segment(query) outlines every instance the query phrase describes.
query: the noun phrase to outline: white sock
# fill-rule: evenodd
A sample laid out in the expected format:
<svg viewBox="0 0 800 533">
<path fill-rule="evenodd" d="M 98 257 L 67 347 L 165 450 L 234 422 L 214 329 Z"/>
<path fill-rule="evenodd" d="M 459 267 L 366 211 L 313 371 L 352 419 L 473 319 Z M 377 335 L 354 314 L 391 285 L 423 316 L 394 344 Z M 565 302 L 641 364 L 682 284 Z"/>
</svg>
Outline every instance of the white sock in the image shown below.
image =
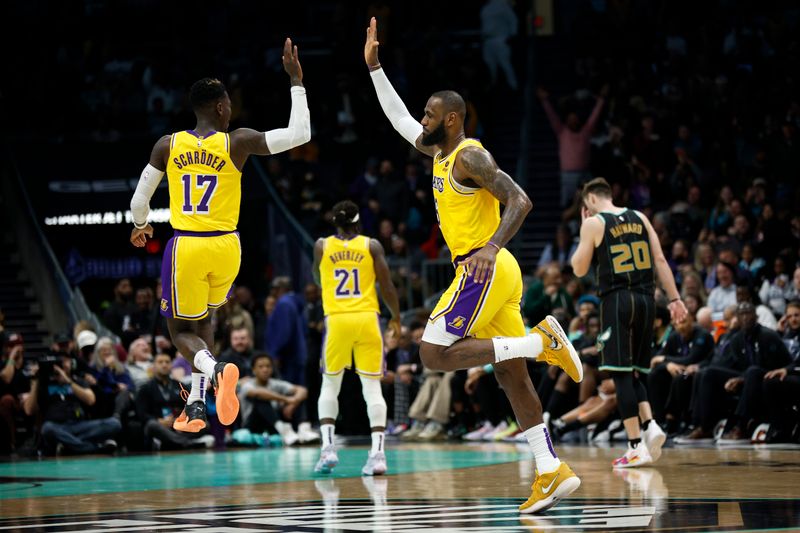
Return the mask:
<svg viewBox="0 0 800 533">
<path fill-rule="evenodd" d="M 334 443 L 335 426 L 332 424 L 320 424 L 320 430 L 322 438 L 322 448 L 335 444 Z"/>
<path fill-rule="evenodd" d="M 561 463 L 554 450 L 546 425 L 542 423 L 525 431 L 524 434 L 528 441 L 535 458 L 536 466 L 539 474 L 548 473 L 557 469 Z"/>
<path fill-rule="evenodd" d="M 210 379 L 212 379 L 214 375 L 214 368 L 217 362 L 209 350 L 205 349 L 197 352 L 194 357 L 194 366 L 206 375 Z"/>
<path fill-rule="evenodd" d="M 500 362 L 515 358 L 533 358 L 538 356 L 543 350 L 543 343 L 540 334 L 531 334 L 523 337 L 494 337 L 492 340 L 494 346 L 495 362 Z"/>
<path fill-rule="evenodd" d="M 206 377 L 204 373 L 192 372 L 192 383 L 190 392 L 187 401 L 187 405 L 199 401 L 205 402 L 206 387 L 208 378 Z"/>
<path fill-rule="evenodd" d="M 370 451 L 370 455 L 380 452 L 384 452 L 384 444 L 385 436 L 384 432 L 372 432 L 371 435 L 372 442 L 372 446 Z"/>
</svg>

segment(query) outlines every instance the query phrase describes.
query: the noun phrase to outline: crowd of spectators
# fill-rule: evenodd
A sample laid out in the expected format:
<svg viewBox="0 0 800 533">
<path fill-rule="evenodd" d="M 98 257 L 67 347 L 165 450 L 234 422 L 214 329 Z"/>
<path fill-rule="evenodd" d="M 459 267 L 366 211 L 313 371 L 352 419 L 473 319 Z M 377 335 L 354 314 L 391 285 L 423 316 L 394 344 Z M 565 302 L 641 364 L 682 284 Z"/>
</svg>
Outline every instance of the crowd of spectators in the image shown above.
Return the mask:
<svg viewBox="0 0 800 533">
<path fill-rule="evenodd" d="M 558 143 L 563 212 L 560 226 L 534 270 L 527 273 L 522 313 L 529 325 L 551 314 L 561 321 L 582 357 L 586 379 L 577 386 L 556 369 L 529 365 L 555 438 L 611 440 L 619 428 L 612 380 L 599 369 L 598 340 L 602 341 L 593 279 L 576 280 L 569 266 L 580 224 L 579 186 L 588 176 L 603 176 L 613 185 L 614 203 L 643 211 L 653 223 L 690 313 L 685 321 L 673 325 L 661 305 L 654 324 L 654 356 L 647 384 L 656 420 L 679 442 L 763 440 L 774 442 L 798 441 L 797 412 L 800 391 L 800 109 L 796 78 L 799 11 L 789 3 L 741 8 L 721 2 L 690 6 L 696 17 L 681 17 L 684 2 L 587 2 L 564 12 L 558 25 L 569 34 L 576 92 L 560 98 L 543 88 L 538 94 Z M 14 435 L 22 422 L 40 428 L 45 450 L 89 451 L 114 448 L 121 440 L 129 449 L 210 445 L 208 438 L 190 440 L 168 431 L 181 406 L 178 383 L 189 377 L 188 362 L 173 349 L 158 310 L 160 282 L 119 280 L 102 321 L 121 340 L 116 345 L 83 327 L 53 349 L 72 356 L 28 366 L 12 334 L 6 336 L 0 385 L 3 428 Z M 328 207 L 346 195 L 359 203 L 365 233 L 379 239 L 387 252 L 397 285 L 421 292 L 422 260 L 449 256 L 436 226 L 430 190 L 431 162 L 396 144 L 378 145 L 374 138 L 397 139 L 375 106 L 366 78 L 346 64 L 325 105 L 311 102 L 316 130 L 311 144 L 283 159 L 269 158 L 266 171 L 285 204 L 314 237 L 327 232 Z M 243 413 L 230 435 L 213 428 L 216 444 L 264 445 L 313 441 L 323 323 L 319 290 L 313 284 L 296 294 L 289 279 L 275 278 L 267 295 L 255 295 L 243 284 L 215 317 L 215 355 L 240 367 Z M 382 382 L 392 422 L 388 431 L 407 440 L 515 440 L 521 433 L 490 367 L 445 373 L 426 371 L 419 362 L 418 346 L 427 315 L 418 298 L 404 299 L 405 325 L 399 339 L 386 333 L 387 371 Z M 110 79 L 120 75 L 141 77 L 153 132 L 189 123 L 176 88 L 187 81 L 159 67 L 96 57 L 85 104 L 99 122 L 88 135 L 99 142 L 142 131 L 141 124 L 113 133 L 126 101 L 102 102 Z M 386 67 L 398 91 L 411 104 L 424 102 L 431 75 L 463 87 L 471 113 L 467 135 L 481 133 L 488 89 L 468 65 L 469 50 L 437 46 L 432 28 L 416 49 L 396 50 Z M 263 53 L 266 74 L 255 71 L 243 80 L 236 64 L 226 65 L 236 124 L 265 116 L 249 95 L 279 69 L 274 56 Z M 353 431 L 367 433 L 366 416 L 343 408 Z M 375 2 L 370 7 L 394 18 L 400 8 Z M 381 46 L 401 38 L 389 22 Z M 335 35 L 335 53 L 353 38 Z M 68 64 L 75 59 L 68 46 L 60 57 Z M 769 423 L 769 431 L 756 432 L 761 423 Z M 459 62 L 446 61 L 458 50 Z"/>
</svg>

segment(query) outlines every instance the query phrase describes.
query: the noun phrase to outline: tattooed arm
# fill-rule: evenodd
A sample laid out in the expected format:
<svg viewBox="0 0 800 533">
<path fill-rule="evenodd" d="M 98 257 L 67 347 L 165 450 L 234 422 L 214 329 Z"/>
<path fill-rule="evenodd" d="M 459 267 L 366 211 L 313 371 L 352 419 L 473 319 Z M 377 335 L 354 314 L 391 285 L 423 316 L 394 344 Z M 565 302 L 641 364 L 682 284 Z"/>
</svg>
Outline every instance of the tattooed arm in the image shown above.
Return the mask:
<svg viewBox="0 0 800 533">
<path fill-rule="evenodd" d="M 505 207 L 499 226 L 487 245 L 462 263 L 472 265 L 474 269 L 474 280 L 479 283 L 493 271 L 496 253 L 510 241 L 520 228 L 525 218 L 532 208 L 532 202 L 519 185 L 507 174 L 499 168 L 489 152 L 480 147 L 467 147 L 457 154 L 453 176 L 458 182 L 468 186 L 476 185 L 485 189 L 498 199 Z"/>
</svg>

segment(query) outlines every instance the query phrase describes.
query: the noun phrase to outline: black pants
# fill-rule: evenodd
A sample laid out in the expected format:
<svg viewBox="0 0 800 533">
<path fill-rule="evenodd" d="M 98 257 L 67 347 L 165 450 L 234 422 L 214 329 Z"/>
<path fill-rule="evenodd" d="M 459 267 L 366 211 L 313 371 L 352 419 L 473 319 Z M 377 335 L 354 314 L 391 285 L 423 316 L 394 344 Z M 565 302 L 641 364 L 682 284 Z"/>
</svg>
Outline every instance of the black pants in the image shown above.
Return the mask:
<svg viewBox="0 0 800 533">
<path fill-rule="evenodd" d="M 673 379 L 672 375 L 667 370 L 666 363 L 661 363 L 652 369 L 647 378 L 649 399 L 653 414 L 655 420 L 660 424 L 664 422 L 667 414 L 667 405 L 669 400 Z"/>
<path fill-rule="evenodd" d="M 257 399 L 253 401 L 253 409 L 248 418 L 244 423 L 244 427 L 254 433 L 263 433 L 278 434 L 274 424 L 279 421 L 284 421 L 291 422 L 295 428 L 298 424 L 307 420 L 304 402 L 295 410 L 291 420 L 284 420 L 282 412 L 276 410 L 271 401 Z"/>
<path fill-rule="evenodd" d="M 671 379 L 669 394 L 666 405 L 664 409 L 664 416 L 669 415 L 678 423 L 691 421 L 691 407 L 695 378 L 696 374 L 681 375 Z"/>
<path fill-rule="evenodd" d="M 770 400 L 766 402 L 768 410 L 768 420 L 772 431 L 790 433 L 798 420 L 797 412 L 795 408 L 800 407 L 800 376 L 794 375 L 789 375 L 782 381 L 778 379 L 769 379 L 762 381 L 763 397 Z"/>
<path fill-rule="evenodd" d="M 166 427 L 161 424 L 155 419 L 151 419 L 145 425 L 144 430 L 145 436 L 149 439 L 156 439 L 160 440 L 162 449 L 184 449 L 190 447 L 191 440 L 186 433 L 178 432 L 171 428 Z"/>
<path fill-rule="evenodd" d="M 752 366 L 747 369 L 744 374 L 744 383 L 741 390 L 738 404 L 735 412 L 742 429 L 746 428 L 749 421 L 752 420 L 760 421 L 767 417 L 763 403 L 763 383 L 766 370 L 760 367 Z"/>
<path fill-rule="evenodd" d="M 692 416 L 694 424 L 701 427 L 708 432 L 713 431 L 715 424 L 731 412 L 736 404 L 733 397 L 724 390 L 724 385 L 729 379 L 742 376 L 741 372 L 727 368 L 712 366 L 699 371 L 695 379 L 692 403 Z"/>
</svg>

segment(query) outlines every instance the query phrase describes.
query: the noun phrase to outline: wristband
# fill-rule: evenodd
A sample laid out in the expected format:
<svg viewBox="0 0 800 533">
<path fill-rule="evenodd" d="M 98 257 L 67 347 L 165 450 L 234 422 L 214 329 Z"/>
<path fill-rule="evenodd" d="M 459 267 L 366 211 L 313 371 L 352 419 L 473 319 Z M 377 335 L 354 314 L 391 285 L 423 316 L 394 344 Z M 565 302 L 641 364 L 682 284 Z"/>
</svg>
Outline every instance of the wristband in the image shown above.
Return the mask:
<svg viewBox="0 0 800 533">
<path fill-rule="evenodd" d="M 492 364 L 487 364 L 483 366 L 483 369 L 486 374 L 490 374 L 494 372 L 494 368 Z"/>
<path fill-rule="evenodd" d="M 487 245 L 490 245 L 496 248 L 498 252 L 501 250 L 501 247 L 494 243 L 495 242 L 489 241 L 488 240 Z"/>
<path fill-rule="evenodd" d="M 133 224 L 136 229 L 141 230 L 146 228 L 148 224 L 146 221 L 142 226 L 138 225 L 134 220 Z"/>
</svg>

